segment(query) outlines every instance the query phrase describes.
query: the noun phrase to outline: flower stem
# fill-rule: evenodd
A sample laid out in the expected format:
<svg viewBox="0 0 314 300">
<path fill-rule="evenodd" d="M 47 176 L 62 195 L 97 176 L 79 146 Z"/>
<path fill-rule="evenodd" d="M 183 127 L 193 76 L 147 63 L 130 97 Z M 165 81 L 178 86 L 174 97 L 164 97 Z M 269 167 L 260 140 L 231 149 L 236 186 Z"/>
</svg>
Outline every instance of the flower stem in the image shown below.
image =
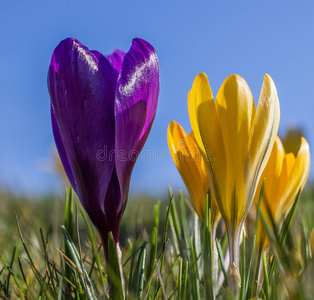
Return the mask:
<svg viewBox="0 0 314 300">
<path fill-rule="evenodd" d="M 231 228 L 227 227 L 227 230 L 229 241 L 230 265 L 227 273 L 228 283 L 229 289 L 231 290 L 232 294 L 236 296 L 239 294 L 241 285 L 241 278 L 240 273 L 238 268 L 239 264 L 239 246 L 240 236 L 242 225 L 242 224 L 238 226 Z"/>
<path fill-rule="evenodd" d="M 238 226 L 238 227 L 230 229 L 231 228 L 227 228 L 228 237 L 229 241 L 228 240 L 229 248 L 230 260 L 230 264 L 231 266 L 234 262 L 236 265 L 237 266 L 239 266 L 239 248 L 240 234 L 242 226 Z"/>
<path fill-rule="evenodd" d="M 212 224 L 211 231 L 212 249 L 212 256 L 213 254 L 212 261 L 212 281 L 214 288 L 215 295 L 218 291 L 218 251 L 217 251 L 215 239 L 216 239 L 216 230 L 218 223 L 218 222 Z"/>
<path fill-rule="evenodd" d="M 123 275 L 121 257 L 122 259 L 122 253 L 119 246 L 118 239 L 118 235 L 114 236 L 111 231 L 109 234 L 102 235 L 103 245 L 107 263 L 108 285 L 108 290 L 109 296 L 113 299 L 125 299 L 124 280 Z"/>
</svg>

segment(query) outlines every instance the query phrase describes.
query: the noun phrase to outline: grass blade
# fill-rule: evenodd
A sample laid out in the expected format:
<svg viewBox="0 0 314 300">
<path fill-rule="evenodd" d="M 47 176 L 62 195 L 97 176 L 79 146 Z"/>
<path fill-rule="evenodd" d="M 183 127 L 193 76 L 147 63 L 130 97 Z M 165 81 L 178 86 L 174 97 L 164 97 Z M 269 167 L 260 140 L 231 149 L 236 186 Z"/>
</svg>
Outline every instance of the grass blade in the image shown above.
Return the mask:
<svg viewBox="0 0 314 300">
<path fill-rule="evenodd" d="M 13 279 L 24 296 L 26 296 L 26 293 L 24 289 L 21 284 L 16 275 L 12 270 L 10 267 L 9 263 L 8 265 L 7 263 L 2 256 L 0 256 L 0 260 L 8 271 L 10 275 Z M 7 286 L 8 288 L 8 285 Z"/>
<path fill-rule="evenodd" d="M 203 253 L 204 267 L 204 271 L 205 299 L 215 299 L 215 293 L 213 285 L 214 285 L 212 273 L 213 263 L 213 253 L 211 237 L 211 215 L 210 204 L 209 204 L 211 200 L 210 197 L 210 193 L 208 193 L 206 204 L 205 214 L 204 229 L 204 246 Z"/>
<path fill-rule="evenodd" d="M 271 298 L 270 287 L 268 274 L 267 265 L 266 256 L 266 252 L 264 252 L 262 258 L 263 262 L 263 266 L 264 282 L 264 289 L 266 297 L 267 300 L 270 300 Z"/>
<path fill-rule="evenodd" d="M 112 232 L 110 232 L 108 238 L 108 275 L 110 280 L 110 284 L 111 294 L 112 299 L 124 299 L 124 285 L 122 275 L 121 273 L 122 269 L 121 262 L 117 252 L 118 250 L 114 240 Z"/>
<path fill-rule="evenodd" d="M 80 280 L 86 292 L 88 299 L 92 300 L 97 299 L 95 295 L 94 289 L 92 285 L 91 281 L 86 270 L 84 266 L 85 265 L 81 263 L 81 258 L 78 251 L 75 246 L 71 238 L 67 232 L 65 227 L 61 226 L 65 238 L 65 242 L 68 248 L 70 255 L 71 258 L 76 267 L 79 271 L 79 274 Z M 76 271 L 75 274 L 77 274 Z"/>
<path fill-rule="evenodd" d="M 182 271 L 183 260 L 181 257 L 179 260 L 179 271 L 178 278 L 177 293 L 178 291 L 177 296 L 177 300 L 181 300 L 182 298 L 182 273 L 183 269 Z"/>
<path fill-rule="evenodd" d="M 141 299 L 143 290 L 144 282 L 144 274 L 146 259 L 146 243 L 144 243 L 144 244 L 141 248 L 137 262 L 134 273 L 132 281 L 131 288 L 136 296 L 137 299 Z"/>
<path fill-rule="evenodd" d="M 292 206 L 283 224 L 282 229 L 280 234 L 281 238 L 280 241 L 281 247 L 283 247 L 285 243 L 286 239 L 287 236 L 292 223 L 293 218 L 295 214 L 296 208 L 300 198 L 301 193 L 301 189 L 299 189 L 299 190 L 294 201 Z"/>
<path fill-rule="evenodd" d="M 151 233 L 151 243 L 149 256 L 149 260 L 146 273 L 146 277 L 149 278 L 151 275 L 155 265 L 155 262 L 157 254 L 157 241 L 159 225 L 159 216 L 160 206 L 160 202 L 158 202 L 154 207 L 154 212 L 153 227 Z"/>
<path fill-rule="evenodd" d="M 197 260 L 195 254 L 193 243 L 193 239 L 191 237 L 191 254 L 193 273 L 193 299 L 198 300 L 200 299 L 200 288 L 199 277 L 199 273 L 197 267 Z"/>
<path fill-rule="evenodd" d="M 180 206 L 180 211 L 182 226 L 183 232 L 183 236 L 185 243 L 186 252 L 189 260 L 190 256 L 190 252 L 189 233 L 187 217 L 184 198 L 182 192 L 182 191 L 179 192 Z"/>
<path fill-rule="evenodd" d="M 100 261 L 99 254 L 99 250 L 96 244 L 96 241 L 95 234 L 93 226 L 90 221 L 84 209 L 80 206 L 79 205 L 79 209 L 85 223 L 86 227 L 88 231 L 89 237 L 91 242 L 93 255 L 95 261 L 97 265 L 98 270 L 103 291 L 104 294 L 106 294 L 106 287 L 105 280 L 103 275 L 102 268 Z"/>
</svg>

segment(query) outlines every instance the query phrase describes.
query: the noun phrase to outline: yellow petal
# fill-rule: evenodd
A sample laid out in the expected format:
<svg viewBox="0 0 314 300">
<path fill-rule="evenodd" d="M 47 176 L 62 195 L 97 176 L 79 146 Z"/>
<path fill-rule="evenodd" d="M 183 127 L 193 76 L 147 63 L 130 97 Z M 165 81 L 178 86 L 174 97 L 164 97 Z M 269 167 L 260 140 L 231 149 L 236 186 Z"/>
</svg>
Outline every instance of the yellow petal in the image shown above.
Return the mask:
<svg viewBox="0 0 314 300">
<path fill-rule="evenodd" d="M 220 127 L 215 105 L 206 74 L 201 73 L 194 79 L 189 101 L 189 113 L 193 130 L 199 130 L 206 157 L 206 162 L 208 165 L 210 170 L 211 186 L 211 190 L 214 195 L 216 203 L 222 215 L 226 215 L 230 212 L 224 211 L 222 213 L 221 209 L 224 209 L 223 202 L 225 198 L 226 186 L 226 159 L 223 141 Z M 193 102 L 196 107 L 194 109 Z M 198 145 L 201 142 L 197 141 Z"/>
<path fill-rule="evenodd" d="M 169 124 L 168 131 L 168 143 L 171 155 L 184 182 L 187 188 L 193 203 L 195 210 L 203 222 L 204 219 L 207 195 L 210 185 L 208 168 L 196 143 L 193 132 L 190 137 L 179 124 L 173 121 Z M 215 222 L 219 216 L 214 206 L 211 214 L 212 218 L 212 222 Z"/>
<path fill-rule="evenodd" d="M 188 109 L 191 126 L 194 133 L 195 139 L 200 149 L 205 153 L 205 151 L 201 137 L 199 128 L 197 120 L 197 115 L 198 107 L 201 106 L 206 109 L 205 106 L 207 106 L 208 101 L 213 101 L 213 95 L 205 73 L 198 74 L 193 83 L 192 89 L 188 92 Z"/>
<path fill-rule="evenodd" d="M 202 155 L 199 155 L 200 159 L 200 162 L 195 162 L 202 171 L 203 180 L 202 187 L 203 185 L 203 190 L 208 192 L 208 191 L 210 187 L 210 177 L 208 167 Z M 214 195 L 211 191 L 211 223 L 213 224 L 217 224 L 221 217 L 220 213 L 217 207 Z M 201 218 L 202 222 L 205 216 L 204 213 L 205 213 L 206 207 L 207 194 L 205 195 L 205 199 L 206 200 L 202 201 L 199 200 L 201 205 L 201 210 L 203 213 Z M 199 149 L 196 141 L 194 132 L 192 131 L 190 134 L 191 139 L 193 139 L 196 148 Z M 212 226 L 212 230 L 214 230 L 213 228 Z"/>
<path fill-rule="evenodd" d="M 254 119 L 252 127 L 248 146 L 249 150 L 245 166 L 245 194 L 248 201 L 246 204 L 249 206 L 249 202 L 253 197 L 255 193 L 258 182 L 266 165 L 272 150 L 277 134 L 279 123 L 280 115 L 279 102 L 275 85 L 270 76 L 266 74 L 264 77 L 264 81 L 261 92 L 256 113 Z"/>
<path fill-rule="evenodd" d="M 257 206 L 259 199 L 259 195 L 262 183 L 265 177 L 265 184 L 262 203 L 261 208 L 264 215 L 268 218 L 268 213 L 270 209 L 272 216 L 274 218 L 275 213 L 280 197 L 282 191 L 285 183 L 285 181 L 282 175 L 284 159 L 285 159 L 285 152 L 282 144 L 278 136 L 277 136 L 269 159 L 260 179 L 258 187 L 255 194 L 255 203 Z"/>
<path fill-rule="evenodd" d="M 283 191 L 276 211 L 275 220 L 279 221 L 281 217 L 285 215 L 291 207 L 299 189 L 303 189 L 308 176 L 310 164 L 310 157 L 309 146 L 307 142 L 304 138 L 301 138 L 301 145 L 297 156 L 293 164 L 293 156 L 287 155 L 287 172 L 289 176 Z"/>
<path fill-rule="evenodd" d="M 284 165 L 283 167 L 285 168 L 284 171 L 287 178 L 287 179 L 289 178 L 295 163 L 296 158 L 295 157 L 293 153 L 290 153 L 286 154 L 285 158 Z"/>
<path fill-rule="evenodd" d="M 254 101 L 250 90 L 247 84 L 243 78 L 237 75 L 230 75 L 224 82 L 221 87 L 216 98 L 216 102 L 215 103 L 217 111 L 225 148 L 228 168 L 228 174 L 233 175 L 233 180 L 236 176 L 235 175 L 238 171 L 236 167 L 241 166 L 240 170 L 244 170 L 243 165 L 247 153 L 250 130 L 252 118 L 252 114 L 255 109 Z"/>
<path fill-rule="evenodd" d="M 286 154 L 282 163 L 281 179 L 279 185 L 278 183 L 278 188 L 279 196 L 276 202 L 276 209 L 278 205 L 279 204 L 282 193 L 286 186 L 288 179 L 290 176 L 292 170 L 295 163 L 295 158 L 293 153 L 289 153 L 287 154 Z M 273 212 L 275 215 L 275 210 Z"/>
<path fill-rule="evenodd" d="M 244 192 L 245 168 L 244 168 L 248 150 L 248 144 L 252 121 L 252 116 L 254 116 L 255 107 L 253 98 L 250 90 L 247 84 L 243 78 L 237 75 L 230 75 L 223 83 L 217 95 L 215 103 L 217 111 L 223 139 L 227 163 L 227 172 L 225 175 L 227 179 L 227 186 L 226 197 L 223 202 L 224 206 L 224 210 L 229 212 L 226 222 L 230 223 L 232 226 L 237 225 L 244 219 L 244 215 L 247 213 L 246 208 L 247 206 Z"/>
</svg>

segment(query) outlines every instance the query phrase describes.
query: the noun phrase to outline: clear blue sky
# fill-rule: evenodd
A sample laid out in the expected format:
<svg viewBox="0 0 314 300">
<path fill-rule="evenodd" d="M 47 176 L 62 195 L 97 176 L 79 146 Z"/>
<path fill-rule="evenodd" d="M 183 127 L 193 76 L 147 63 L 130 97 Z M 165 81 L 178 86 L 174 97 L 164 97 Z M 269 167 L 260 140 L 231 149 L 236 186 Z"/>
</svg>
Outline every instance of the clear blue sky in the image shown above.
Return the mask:
<svg viewBox="0 0 314 300">
<path fill-rule="evenodd" d="M 186 130 L 190 130 L 187 107 L 187 94 L 196 75 L 201 72 L 207 73 L 214 95 L 228 74 L 236 73 L 244 77 L 251 89 L 257 103 L 265 72 L 271 75 L 277 87 L 281 109 L 280 133 L 284 133 L 287 128 L 297 125 L 305 129 L 305 134 L 314 155 L 314 104 L 314 1 L 184 1 L 180 0 L 140 1 L 83 1 L 79 0 L 29 1 L 0 0 L 0 186 L 8 187 L 21 192 L 34 193 L 58 190 L 58 181 L 54 176 L 45 172 L 43 165 L 54 143 L 51 129 L 49 107 L 50 101 L 47 89 L 47 72 L 52 52 L 61 40 L 68 37 L 77 38 L 88 47 L 106 54 L 117 48 L 128 50 L 134 37 L 140 37 L 150 42 L 155 48 L 159 57 L 161 82 L 158 110 L 152 130 L 144 149 L 156 151 L 157 161 L 139 160 L 132 175 L 131 194 L 141 191 L 164 194 L 169 183 L 174 189 L 183 188 L 182 180 L 169 156 L 166 137 L 168 122 L 175 120 L 182 124 Z"/>
</svg>

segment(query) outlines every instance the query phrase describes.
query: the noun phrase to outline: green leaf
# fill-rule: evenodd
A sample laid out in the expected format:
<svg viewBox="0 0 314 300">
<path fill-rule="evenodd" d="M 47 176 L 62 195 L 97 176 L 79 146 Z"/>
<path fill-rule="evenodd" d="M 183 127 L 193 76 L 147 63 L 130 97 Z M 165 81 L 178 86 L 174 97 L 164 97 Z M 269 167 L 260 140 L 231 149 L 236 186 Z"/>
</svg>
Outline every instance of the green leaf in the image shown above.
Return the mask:
<svg viewBox="0 0 314 300">
<path fill-rule="evenodd" d="M 203 252 L 204 268 L 204 278 L 205 290 L 204 288 L 205 294 L 205 299 L 215 299 L 215 292 L 213 286 L 214 285 L 213 280 L 212 268 L 213 264 L 213 256 L 211 236 L 211 215 L 210 204 L 209 204 L 211 200 L 210 197 L 210 193 L 208 193 L 206 204 L 204 226 L 205 224 L 204 233 L 204 248 Z"/>
<path fill-rule="evenodd" d="M 7 264 L 7 263 L 2 256 L 0 256 L 0 260 L 8 271 L 9 271 L 10 277 L 11 275 L 13 279 L 17 285 L 23 295 L 26 296 L 26 293 L 21 284 L 16 275 L 12 270 L 9 264 Z M 7 288 L 9 287 L 8 282 L 7 280 Z M 8 289 L 7 292 L 8 294 Z"/>
<path fill-rule="evenodd" d="M 183 260 L 181 257 L 179 260 L 179 272 L 178 277 L 177 294 L 177 299 L 180 300 L 182 299 L 182 280 L 183 264 Z"/>
<path fill-rule="evenodd" d="M 241 294 L 245 296 L 249 294 L 249 287 L 253 288 L 253 287 L 255 283 L 254 278 L 254 269 L 256 254 L 257 240 L 258 220 L 260 216 L 261 212 L 260 210 L 261 208 L 261 204 L 263 196 L 265 185 L 265 180 L 264 178 L 261 188 L 259 196 L 259 200 L 256 213 L 256 217 L 254 231 L 254 235 L 252 247 L 251 255 L 248 268 L 246 275 L 246 283 L 247 284 L 243 285 L 244 292 Z"/>
<path fill-rule="evenodd" d="M 92 285 L 91 281 L 85 268 L 83 263 L 81 263 L 81 258 L 78 251 L 75 246 L 72 240 L 65 227 L 61 226 L 64 236 L 66 245 L 68 248 L 71 260 L 72 260 L 79 272 L 79 275 L 80 281 L 86 292 L 88 299 L 91 300 L 97 299 L 95 295 L 94 289 Z M 75 272 L 76 276 L 77 272 Z"/>
<path fill-rule="evenodd" d="M 172 204 L 173 198 L 173 193 L 170 197 L 170 200 L 169 205 L 167 210 L 165 226 L 164 233 L 163 246 L 161 258 L 160 274 L 162 274 L 164 262 L 165 252 L 167 243 L 167 239 L 168 227 L 170 216 L 170 212 Z"/>
<path fill-rule="evenodd" d="M 270 287 L 268 274 L 267 265 L 266 256 L 266 252 L 264 252 L 263 255 L 262 260 L 263 258 L 263 266 L 264 282 L 264 289 L 266 297 L 267 300 L 270 300 L 271 298 Z"/>
<path fill-rule="evenodd" d="M 183 276 L 184 276 L 183 279 L 182 294 L 182 299 L 186 299 L 187 298 L 186 294 L 187 296 L 187 289 L 188 273 L 189 275 L 188 270 L 189 270 L 188 267 L 188 261 L 186 261 L 186 264 Z"/>
<path fill-rule="evenodd" d="M 9 295 L 9 289 L 10 283 L 11 273 L 10 271 L 7 277 L 6 295 Z M 16 251 L 16 247 L 14 245 L 13 253 L 11 259 L 11 261 L 9 266 L 12 271 L 15 255 Z"/>
<path fill-rule="evenodd" d="M 242 245 L 242 258 L 241 263 L 242 261 L 241 274 L 241 284 L 240 299 L 245 299 L 245 295 L 246 277 L 246 250 L 245 245 L 246 243 L 245 234 L 243 230 Z"/>
<path fill-rule="evenodd" d="M 295 214 L 296 208 L 300 198 L 301 193 L 301 189 L 299 189 L 299 190 L 294 201 L 292 206 L 283 224 L 282 229 L 280 235 L 280 243 L 282 247 L 284 246 L 286 239 L 287 236 L 292 223 L 293 218 Z"/>
<path fill-rule="evenodd" d="M 71 186 L 67 195 L 66 193 L 65 206 L 65 227 L 68 233 L 72 240 L 74 240 L 74 227 L 75 229 L 74 222 L 74 207 L 73 194 L 73 190 Z"/>
<path fill-rule="evenodd" d="M 185 247 L 187 250 L 186 252 L 189 260 L 190 257 L 190 252 L 189 233 L 187 217 L 184 198 L 182 192 L 182 191 L 179 192 L 180 206 L 180 212 L 182 225 L 183 231 L 183 236 L 185 243 Z"/>
<path fill-rule="evenodd" d="M 146 259 L 146 244 L 145 242 L 141 248 L 137 262 L 132 280 L 131 288 L 136 296 L 137 299 L 141 299 L 143 291 L 144 281 L 144 275 Z"/>
<path fill-rule="evenodd" d="M 176 254 L 179 255 L 183 252 L 182 249 L 182 234 L 181 229 L 180 222 L 177 211 L 175 201 L 171 201 L 171 209 L 170 228 L 172 233 L 174 246 L 176 251 Z M 173 195 L 172 192 L 171 188 L 169 186 L 169 196 Z"/>
<path fill-rule="evenodd" d="M 122 268 L 120 259 L 119 259 L 115 242 L 113 236 L 112 232 L 110 232 L 108 238 L 108 274 L 110 282 L 111 294 L 112 299 L 116 300 L 117 299 L 124 299 L 124 286 L 123 279 L 121 275 Z"/>
<path fill-rule="evenodd" d="M 224 257 L 221 245 L 220 244 L 216 238 L 216 244 L 218 255 L 219 260 L 222 272 L 223 272 L 224 278 L 224 285 L 227 286 L 227 272 L 224 265 Z"/>
<path fill-rule="evenodd" d="M 95 234 L 93 226 L 90 221 L 84 209 L 80 206 L 79 205 L 79 209 L 85 223 L 90 239 L 92 247 L 93 255 L 95 261 L 97 265 L 98 270 L 103 291 L 104 294 L 106 294 L 106 289 L 105 280 L 103 274 L 101 265 L 100 261 L 98 248 L 96 244 L 96 241 Z"/>
<path fill-rule="evenodd" d="M 191 247 L 191 254 L 193 273 L 193 299 L 198 300 L 200 299 L 200 287 L 199 278 L 199 274 L 197 266 L 197 260 L 195 254 L 193 242 L 193 240 L 191 237 L 191 243 L 190 241 Z"/>
<path fill-rule="evenodd" d="M 65 199 L 64 216 L 64 225 L 68 234 L 73 242 L 74 238 L 74 227 L 73 206 L 73 191 L 71 186 L 70 189 L 66 189 Z M 70 281 L 74 280 L 72 277 L 73 274 L 71 268 L 68 264 L 65 264 L 65 277 Z M 72 290 L 71 284 L 70 286 L 66 280 L 65 285 L 66 294 L 71 294 L 71 288 Z M 65 255 L 70 258 L 70 251 L 67 246 L 65 243 Z"/>
<path fill-rule="evenodd" d="M 45 283 L 43 278 L 40 273 L 35 266 L 29 252 L 26 244 L 24 240 L 20 226 L 17 215 L 15 212 L 16 222 L 20 238 L 24 249 L 26 253 L 29 260 L 30 265 L 33 272 L 38 282 L 43 290 L 43 291 L 46 295 L 46 292 L 44 288 Z M 47 294 L 46 296 L 48 297 Z"/>
<path fill-rule="evenodd" d="M 146 276 L 148 278 L 150 277 L 155 267 L 155 262 L 157 254 L 157 241 L 159 225 L 159 215 L 160 207 L 160 203 L 158 200 L 158 202 L 154 207 L 154 212 L 153 227 L 151 233 L 150 253 L 149 254 L 149 262 L 147 267 Z"/>
</svg>

